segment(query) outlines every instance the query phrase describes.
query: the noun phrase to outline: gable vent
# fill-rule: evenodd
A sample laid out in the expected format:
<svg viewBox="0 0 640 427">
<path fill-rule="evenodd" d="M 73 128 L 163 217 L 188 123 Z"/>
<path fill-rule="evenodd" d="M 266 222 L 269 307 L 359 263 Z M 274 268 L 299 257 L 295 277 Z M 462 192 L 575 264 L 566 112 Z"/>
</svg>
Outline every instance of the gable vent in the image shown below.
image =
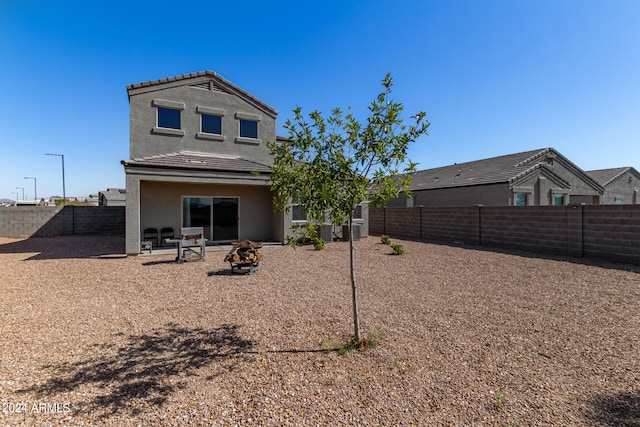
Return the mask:
<svg viewBox="0 0 640 427">
<path fill-rule="evenodd" d="M 217 91 L 225 93 L 229 93 L 228 91 L 213 80 L 209 80 L 209 81 L 202 82 L 195 84 L 189 86 L 191 87 L 208 90 L 213 91 Z"/>
<path fill-rule="evenodd" d="M 196 83 L 198 84 L 191 85 L 191 87 L 203 89 L 210 90 L 210 86 L 209 82 L 202 82 L 200 83 Z"/>
</svg>

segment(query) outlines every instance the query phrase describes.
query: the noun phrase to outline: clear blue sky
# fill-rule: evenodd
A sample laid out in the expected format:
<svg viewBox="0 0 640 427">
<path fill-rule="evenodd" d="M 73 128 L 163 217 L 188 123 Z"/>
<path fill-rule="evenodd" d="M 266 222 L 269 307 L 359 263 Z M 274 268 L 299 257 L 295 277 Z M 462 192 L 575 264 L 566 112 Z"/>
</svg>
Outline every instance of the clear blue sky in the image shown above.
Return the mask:
<svg viewBox="0 0 640 427">
<path fill-rule="evenodd" d="M 128 159 L 129 113 L 126 85 L 206 69 L 213 70 L 279 110 L 279 129 L 297 104 L 307 111 L 350 106 L 361 112 L 378 92 L 384 73 L 391 72 L 395 81 L 394 99 L 405 104 L 407 116 L 424 109 L 432 123 L 429 134 L 410 149 L 411 158 L 423 169 L 551 146 L 585 170 L 640 165 L 640 0 L 504 0 L 340 1 L 200 2 L 72 1 L 0 0 L 0 198 L 15 198 L 16 187 L 24 187 L 27 198 L 33 198 L 33 181 L 23 177 L 36 176 L 39 196 L 62 195 L 60 158 L 44 156 L 48 153 L 64 153 L 67 196 L 86 195 L 111 187 L 125 187 L 122 159 Z"/>
</svg>

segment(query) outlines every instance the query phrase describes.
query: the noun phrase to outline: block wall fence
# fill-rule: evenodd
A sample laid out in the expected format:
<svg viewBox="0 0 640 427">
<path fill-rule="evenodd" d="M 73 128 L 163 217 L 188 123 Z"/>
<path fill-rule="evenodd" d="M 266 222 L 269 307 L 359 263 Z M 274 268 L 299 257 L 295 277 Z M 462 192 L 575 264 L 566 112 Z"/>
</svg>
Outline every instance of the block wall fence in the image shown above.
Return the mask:
<svg viewBox="0 0 640 427">
<path fill-rule="evenodd" d="M 125 236 L 125 206 L 72 206 L 54 207 L 22 206 L 20 207 L 12 207 L 0 208 L 0 237 L 18 238 L 41 237 L 49 237 L 67 235 L 87 235 L 91 234 Z"/>
<path fill-rule="evenodd" d="M 491 247 L 523 250 L 540 253 L 604 259 L 640 265 L 640 205 L 571 205 L 567 206 L 527 206 L 521 207 L 503 206 L 451 207 L 370 208 L 369 219 L 370 235 L 386 234 L 392 237 L 461 243 Z"/>
</svg>

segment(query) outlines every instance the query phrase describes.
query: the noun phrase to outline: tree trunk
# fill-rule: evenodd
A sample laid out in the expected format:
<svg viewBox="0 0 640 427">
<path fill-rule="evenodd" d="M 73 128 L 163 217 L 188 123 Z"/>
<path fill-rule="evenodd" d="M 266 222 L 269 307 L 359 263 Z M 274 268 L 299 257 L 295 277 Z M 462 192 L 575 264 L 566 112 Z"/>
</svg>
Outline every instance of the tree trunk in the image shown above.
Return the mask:
<svg viewBox="0 0 640 427">
<path fill-rule="evenodd" d="M 360 328 L 358 311 L 357 294 L 357 290 L 355 272 L 354 245 L 353 247 L 353 210 L 349 216 L 348 220 L 349 238 L 350 262 L 350 268 L 352 291 L 353 316 L 354 324 L 354 338 L 355 342 L 359 344 L 361 341 L 361 335 Z"/>
</svg>

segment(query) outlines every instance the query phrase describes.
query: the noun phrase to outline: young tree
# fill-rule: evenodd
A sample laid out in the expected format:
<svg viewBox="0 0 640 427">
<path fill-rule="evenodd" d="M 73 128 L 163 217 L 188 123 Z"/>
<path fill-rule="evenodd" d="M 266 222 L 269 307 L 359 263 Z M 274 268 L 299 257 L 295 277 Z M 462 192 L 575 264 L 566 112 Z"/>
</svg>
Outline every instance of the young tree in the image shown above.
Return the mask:
<svg viewBox="0 0 640 427">
<path fill-rule="evenodd" d="M 364 123 L 360 123 L 352 113 L 335 108 L 326 119 L 317 109 L 308 115 L 310 122 L 305 118 L 300 107 L 295 108 L 293 121 L 288 119 L 284 127 L 290 132 L 287 143 L 267 143 L 274 158 L 270 179 L 271 187 L 275 195 L 274 204 L 279 211 L 288 211 L 291 205 L 301 205 L 306 212 L 308 221 L 321 225 L 327 218 L 333 224 L 347 224 L 349 230 L 350 272 L 352 296 L 355 344 L 362 344 L 359 318 L 353 242 L 353 216 L 358 205 L 365 201 L 381 204 L 398 195 L 401 189 L 409 194 L 408 186 L 417 164 L 407 159 L 408 145 L 427 132 L 429 123 L 423 111 L 412 117 L 416 122 L 407 127 L 400 116 L 404 106 L 390 99 L 393 82 L 391 75 L 387 74 L 382 82 L 383 90 L 368 106 L 369 115 Z"/>
</svg>

